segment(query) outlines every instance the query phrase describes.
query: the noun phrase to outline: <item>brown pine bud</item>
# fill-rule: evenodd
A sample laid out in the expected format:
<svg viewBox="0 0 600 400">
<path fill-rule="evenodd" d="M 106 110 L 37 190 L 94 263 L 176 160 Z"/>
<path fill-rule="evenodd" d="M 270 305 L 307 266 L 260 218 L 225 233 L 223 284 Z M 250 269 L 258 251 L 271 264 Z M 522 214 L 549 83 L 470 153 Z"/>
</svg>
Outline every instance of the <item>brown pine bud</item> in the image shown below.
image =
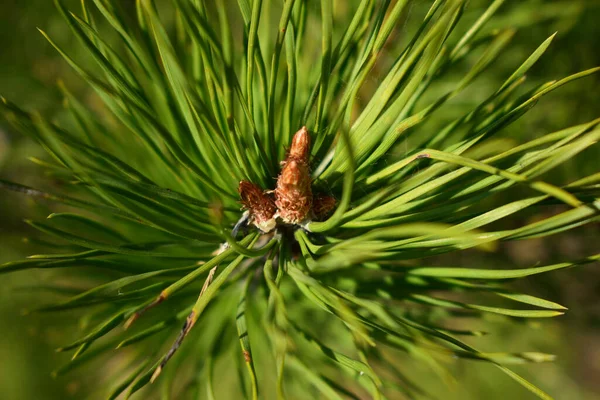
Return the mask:
<svg viewBox="0 0 600 400">
<path fill-rule="evenodd" d="M 303 127 L 294 135 L 290 149 L 286 158 L 282 163 L 283 167 L 277 181 L 277 186 L 275 190 L 275 204 L 278 210 L 278 215 L 285 223 L 294 224 L 300 223 L 308 217 L 312 208 L 312 197 L 310 173 L 308 164 L 310 152 L 310 138 L 307 128 Z"/>
<path fill-rule="evenodd" d="M 277 210 L 275 205 L 270 196 L 263 192 L 261 188 L 247 181 L 241 181 L 239 185 L 238 191 L 240 195 L 241 202 L 243 207 L 248 210 L 250 217 L 250 222 L 254 224 L 257 228 L 266 233 L 271 231 L 276 227 L 275 214 Z"/>
<path fill-rule="evenodd" d="M 321 195 L 315 195 L 313 199 L 313 213 L 315 220 L 319 221 L 323 220 L 330 215 L 336 205 L 337 201 L 333 196 Z"/>
<path fill-rule="evenodd" d="M 289 150 L 287 159 L 293 159 L 300 160 L 308 164 L 310 154 L 310 150 L 311 140 L 309 133 L 306 127 L 304 125 L 293 137 L 291 146 Z"/>
</svg>

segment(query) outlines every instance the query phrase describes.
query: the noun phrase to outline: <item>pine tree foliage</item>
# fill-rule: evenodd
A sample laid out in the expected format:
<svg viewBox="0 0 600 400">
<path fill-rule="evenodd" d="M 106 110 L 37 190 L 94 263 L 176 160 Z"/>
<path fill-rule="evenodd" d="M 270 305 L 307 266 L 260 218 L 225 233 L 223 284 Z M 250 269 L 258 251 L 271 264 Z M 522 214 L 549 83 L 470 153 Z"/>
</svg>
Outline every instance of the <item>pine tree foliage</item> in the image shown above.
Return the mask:
<svg viewBox="0 0 600 400">
<path fill-rule="evenodd" d="M 557 303 L 512 290 L 508 284 L 513 280 L 598 261 L 600 254 L 552 265 L 500 269 L 454 265 L 432 266 L 429 257 L 469 249 L 492 252 L 499 241 L 538 239 L 599 220 L 598 173 L 559 187 L 540 180 L 541 176 L 598 142 L 600 119 L 511 145 L 498 139 L 548 92 L 598 71 L 598 67 L 539 85 L 527 85 L 525 75 L 551 45 L 554 34 L 538 46 L 477 103 L 430 128 L 444 108 L 478 88 L 478 79 L 504 58 L 516 30 L 510 25 L 488 28 L 505 1 L 495 0 L 482 10 L 463 0 L 434 0 L 422 14 L 412 0 L 308 1 L 239 0 L 235 2 L 191 0 L 154 1 L 138 0 L 131 7 L 118 0 L 81 0 L 81 9 L 72 11 L 56 0 L 57 9 L 96 65 L 72 58 L 42 30 L 44 36 L 93 89 L 104 106 L 93 109 L 61 86 L 71 120 L 58 123 L 3 99 L 2 112 L 18 129 L 36 139 L 52 157 L 36 161 L 61 187 L 52 193 L 2 180 L 1 186 L 56 204 L 58 211 L 44 221 L 26 221 L 53 243 L 50 251 L 3 265 L 0 271 L 60 268 L 66 277 L 82 269 L 95 286 L 35 311 L 71 311 L 86 321 L 84 329 L 59 351 L 73 352 L 72 361 L 55 373 L 64 375 L 105 357 L 121 357 L 107 398 L 128 397 L 145 387 L 168 398 L 219 398 L 242 395 L 248 398 L 297 398 L 303 393 L 323 398 L 426 398 L 428 391 L 405 375 L 397 354 L 405 353 L 413 364 L 424 364 L 439 379 L 449 379 L 445 364 L 456 357 L 490 363 L 541 398 L 550 396 L 511 370 L 513 364 L 552 361 L 549 353 L 480 352 L 466 338 L 483 334 L 461 321 L 462 330 L 448 328 L 447 320 L 493 314 L 521 319 L 554 317 L 566 311 Z M 251 224 L 254 209 L 241 211 L 240 180 L 259 188 L 258 198 L 272 199 L 293 134 L 306 125 L 311 136 L 308 187 L 314 209 L 320 195 L 336 200 L 333 210 L 321 218 L 309 212 L 300 221 L 285 223 L 275 215 L 275 229 L 262 231 Z M 515 228 L 499 229 L 497 222 L 552 205 L 561 212 Z M 98 30 L 100 18 L 109 24 L 112 32 Z"/>
</svg>

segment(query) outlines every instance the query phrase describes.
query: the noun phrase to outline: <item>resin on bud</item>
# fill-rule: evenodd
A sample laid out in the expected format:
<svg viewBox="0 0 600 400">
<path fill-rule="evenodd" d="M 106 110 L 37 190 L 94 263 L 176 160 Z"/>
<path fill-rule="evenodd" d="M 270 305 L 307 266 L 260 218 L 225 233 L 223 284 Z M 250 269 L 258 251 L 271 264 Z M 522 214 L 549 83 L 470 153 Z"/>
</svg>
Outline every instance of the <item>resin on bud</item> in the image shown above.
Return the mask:
<svg viewBox="0 0 600 400">
<path fill-rule="evenodd" d="M 247 181 L 241 181 L 239 185 L 238 190 L 243 208 L 247 209 L 249 213 L 249 222 L 253 224 L 264 233 L 267 233 L 273 230 L 276 226 L 275 215 L 277 210 L 272 198 L 259 187 Z"/>
<path fill-rule="evenodd" d="M 292 143 L 285 160 L 281 163 L 283 167 L 277 180 L 277 186 L 275 190 L 275 204 L 277 208 L 277 215 L 284 222 L 290 224 L 299 224 L 307 218 L 311 216 L 312 204 L 313 200 L 309 167 L 310 145 L 310 136 L 306 127 L 302 127 L 292 138 Z"/>
</svg>

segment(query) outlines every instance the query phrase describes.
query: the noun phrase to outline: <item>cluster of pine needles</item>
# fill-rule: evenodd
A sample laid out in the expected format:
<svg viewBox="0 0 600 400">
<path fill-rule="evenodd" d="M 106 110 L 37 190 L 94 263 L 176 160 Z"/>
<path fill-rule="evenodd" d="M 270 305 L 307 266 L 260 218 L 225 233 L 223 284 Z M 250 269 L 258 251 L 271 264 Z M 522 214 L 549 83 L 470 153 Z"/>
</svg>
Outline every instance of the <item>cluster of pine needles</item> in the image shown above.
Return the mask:
<svg viewBox="0 0 600 400">
<path fill-rule="evenodd" d="M 600 119 L 517 143 L 498 139 L 543 96 L 568 83 L 599 71 L 595 68 L 542 84 L 526 84 L 525 75 L 551 45 L 553 34 L 490 90 L 478 86 L 479 79 L 504 58 L 516 30 L 511 26 L 487 27 L 502 10 L 504 0 L 494 0 L 481 9 L 465 0 L 434 0 L 426 5 L 408 0 L 306 1 L 239 0 L 235 2 L 192 0 L 152 1 L 88 0 L 73 12 L 56 0 L 57 9 L 90 57 L 77 61 L 47 34 L 41 33 L 93 90 L 103 106 L 85 104 L 61 84 L 70 120 L 52 121 L 3 99 L 0 110 L 16 128 L 40 142 L 50 157 L 34 160 L 56 184 L 43 191 L 3 180 L 0 186 L 57 205 L 47 220 L 26 222 L 41 232 L 51 251 L 0 266 L 0 272 L 56 268 L 64 277 L 85 277 L 90 286 L 36 312 L 70 311 L 82 318 L 79 337 L 58 350 L 74 351 L 72 360 L 55 373 L 60 375 L 116 357 L 107 398 L 128 397 L 154 380 L 166 398 L 223 398 L 232 393 L 250 398 L 426 398 L 429 392 L 410 377 L 411 364 L 424 364 L 437 379 L 448 379 L 447 362 L 458 358 L 490 363 L 541 398 L 550 396 L 511 370 L 510 365 L 553 360 L 551 355 L 535 352 L 483 352 L 468 344 L 483 332 L 469 329 L 470 320 L 492 314 L 521 319 L 560 316 L 566 308 L 554 302 L 514 291 L 505 282 L 597 261 L 600 254 L 552 265 L 497 268 L 431 265 L 429 257 L 469 249 L 492 252 L 498 242 L 539 238 L 598 221 L 600 172 L 558 187 L 537 178 L 595 144 L 600 137 Z M 558 212 L 515 228 L 499 229 L 497 223 L 550 205 Z M 311 142 L 300 149 L 292 147 L 292 136 L 304 126 Z M 458 100 L 466 104 L 449 118 L 442 112 Z"/>
</svg>

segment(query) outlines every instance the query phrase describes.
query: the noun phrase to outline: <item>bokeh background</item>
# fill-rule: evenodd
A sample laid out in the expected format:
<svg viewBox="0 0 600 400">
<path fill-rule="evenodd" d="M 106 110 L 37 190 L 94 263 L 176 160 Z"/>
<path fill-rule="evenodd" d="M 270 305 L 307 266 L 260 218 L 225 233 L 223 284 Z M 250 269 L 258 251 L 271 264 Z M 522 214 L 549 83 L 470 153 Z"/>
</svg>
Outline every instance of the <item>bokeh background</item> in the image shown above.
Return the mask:
<svg viewBox="0 0 600 400">
<path fill-rule="evenodd" d="M 480 327 L 495 334 L 475 340 L 483 350 L 540 351 L 557 354 L 555 363 L 528 365 L 514 369 L 558 399 L 600 399 L 600 265 L 596 264 L 549 274 L 523 282 L 521 290 L 558 302 L 569 308 L 569 312 L 561 317 L 532 323 L 489 318 Z M 68 360 L 69 355 L 56 353 L 53 349 L 70 340 L 60 326 L 73 323 L 68 313 L 26 314 L 29 310 L 55 296 L 46 286 L 55 277 L 51 271 L 30 271 L 20 273 L 0 275 L 0 398 L 4 400 L 37 399 L 69 399 L 96 398 L 92 388 L 76 374 L 53 378 L 51 373 Z M 86 58 L 49 0 L 1 0 L 0 5 L 0 94 L 25 108 L 58 118 L 63 118 L 62 100 L 56 83 L 60 80 L 90 107 L 96 107 L 94 95 L 37 31 L 36 27 L 42 28 L 68 51 L 85 62 Z M 556 40 L 527 77 L 533 82 L 541 82 L 600 65 L 600 1 L 556 1 L 516 0 L 507 2 L 493 24 L 500 26 L 509 23 L 518 29 L 512 45 L 492 71 L 479 79 L 475 87 L 493 87 L 553 32 L 558 31 Z M 586 226 L 549 238 L 504 244 L 492 255 L 467 252 L 452 255 L 452 265 L 466 264 L 500 268 L 529 266 L 583 257 L 600 251 L 600 226 Z M 519 142 L 600 117 L 600 78 L 596 75 L 566 86 L 543 100 L 521 120 L 511 126 L 505 135 Z M 456 382 L 448 387 L 418 370 L 420 381 L 443 399 L 528 399 L 534 396 L 490 366 L 471 362 L 458 362 L 452 366 Z M 53 210 L 52 205 L 38 202 L 16 193 L 0 192 L 0 263 L 20 259 L 31 253 L 37 236 L 22 219 L 43 218 Z M 12 129 L 0 118 L 0 178 L 35 187 L 52 187 L 52 180 L 44 177 L 29 157 L 45 158 L 44 150 Z M 596 145 L 543 178 L 558 184 L 600 171 L 600 147 Z M 510 222 L 516 225 L 536 220 L 541 215 L 529 215 Z M 109 365 L 85 372 L 102 377 Z M 473 0 L 471 6 L 475 8 L 488 2 Z M 75 9 L 80 0 L 65 2 Z M 421 7 L 429 2 L 419 0 L 414 7 Z M 443 113 L 436 121 L 443 125 Z M 335 7 L 343 7 L 343 1 L 338 1 Z M 443 111 L 452 115 L 452 107 Z M 410 18 L 405 29 L 410 30 Z"/>
</svg>

